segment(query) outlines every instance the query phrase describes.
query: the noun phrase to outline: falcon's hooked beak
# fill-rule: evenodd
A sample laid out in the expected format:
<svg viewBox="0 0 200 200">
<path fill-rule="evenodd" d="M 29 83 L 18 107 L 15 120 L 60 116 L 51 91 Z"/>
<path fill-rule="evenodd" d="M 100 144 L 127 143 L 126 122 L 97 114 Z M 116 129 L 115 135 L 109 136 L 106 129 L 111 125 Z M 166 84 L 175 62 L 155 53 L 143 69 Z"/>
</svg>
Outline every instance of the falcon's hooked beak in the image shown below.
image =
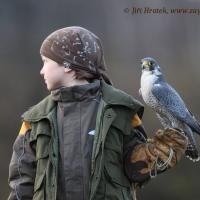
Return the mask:
<svg viewBox="0 0 200 200">
<path fill-rule="evenodd" d="M 144 61 L 142 58 L 141 63 L 142 70 L 146 70 L 151 71 L 153 70 L 153 63 L 151 61 L 145 60 Z"/>
</svg>

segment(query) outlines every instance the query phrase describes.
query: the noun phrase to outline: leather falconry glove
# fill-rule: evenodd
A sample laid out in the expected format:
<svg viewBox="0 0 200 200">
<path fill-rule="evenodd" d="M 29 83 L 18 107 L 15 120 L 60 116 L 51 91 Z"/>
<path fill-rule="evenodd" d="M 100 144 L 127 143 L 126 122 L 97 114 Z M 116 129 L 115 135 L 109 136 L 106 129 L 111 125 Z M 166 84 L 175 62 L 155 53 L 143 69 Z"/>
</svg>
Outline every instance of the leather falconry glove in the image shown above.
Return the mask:
<svg viewBox="0 0 200 200">
<path fill-rule="evenodd" d="M 132 179 L 136 182 L 142 183 L 149 178 L 155 177 L 159 173 L 165 171 L 166 169 L 174 167 L 184 154 L 188 143 L 188 138 L 182 133 L 175 129 L 170 128 L 163 130 L 158 130 L 155 135 L 151 138 L 147 140 L 147 143 L 140 144 L 135 147 L 131 154 L 129 163 L 130 162 L 132 166 Z"/>
</svg>

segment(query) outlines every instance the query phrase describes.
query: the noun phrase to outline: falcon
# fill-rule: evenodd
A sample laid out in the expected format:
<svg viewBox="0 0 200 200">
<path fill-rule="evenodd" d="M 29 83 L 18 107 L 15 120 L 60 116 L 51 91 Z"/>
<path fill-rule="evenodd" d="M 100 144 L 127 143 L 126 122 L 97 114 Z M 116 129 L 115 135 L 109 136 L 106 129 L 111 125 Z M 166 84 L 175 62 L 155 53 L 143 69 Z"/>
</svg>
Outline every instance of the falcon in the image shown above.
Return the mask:
<svg viewBox="0 0 200 200">
<path fill-rule="evenodd" d="M 146 57 L 141 60 L 142 73 L 141 78 L 141 86 L 139 91 L 145 103 L 155 111 L 158 118 L 164 128 L 174 128 L 179 130 L 187 136 L 189 141 L 185 154 L 190 160 L 195 161 L 199 161 L 200 159 L 198 151 L 197 144 L 195 138 L 193 134 L 194 132 L 200 135 L 200 124 L 189 109 L 187 107 L 183 100 L 175 89 L 166 81 L 156 60 L 150 57 Z"/>
</svg>

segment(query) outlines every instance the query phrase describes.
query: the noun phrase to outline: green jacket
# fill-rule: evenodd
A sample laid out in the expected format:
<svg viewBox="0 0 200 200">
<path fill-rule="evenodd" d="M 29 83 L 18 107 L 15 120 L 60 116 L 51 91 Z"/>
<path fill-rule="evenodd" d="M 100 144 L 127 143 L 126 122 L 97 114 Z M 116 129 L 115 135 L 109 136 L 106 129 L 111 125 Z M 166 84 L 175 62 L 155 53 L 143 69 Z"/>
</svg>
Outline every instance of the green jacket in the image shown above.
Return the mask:
<svg viewBox="0 0 200 200">
<path fill-rule="evenodd" d="M 124 141 L 128 141 L 131 137 L 131 120 L 136 112 L 142 118 L 143 110 L 143 106 L 137 101 L 125 93 L 101 81 L 102 91 L 102 98 L 98 109 L 93 147 L 91 165 L 90 197 L 90 200 L 107 199 L 112 200 L 133 199 L 132 194 L 131 184 L 126 175 L 125 176 L 123 157 L 123 149 Z M 51 200 L 56 200 L 57 192 L 58 158 L 58 142 L 56 116 L 57 107 L 50 94 L 49 96 L 26 112 L 23 116 L 23 120 L 30 122 L 31 126 L 30 136 L 28 139 L 31 145 L 35 146 L 36 154 L 36 161 L 37 165 L 35 175 L 33 200 L 42 200 L 46 199 Z"/>
</svg>

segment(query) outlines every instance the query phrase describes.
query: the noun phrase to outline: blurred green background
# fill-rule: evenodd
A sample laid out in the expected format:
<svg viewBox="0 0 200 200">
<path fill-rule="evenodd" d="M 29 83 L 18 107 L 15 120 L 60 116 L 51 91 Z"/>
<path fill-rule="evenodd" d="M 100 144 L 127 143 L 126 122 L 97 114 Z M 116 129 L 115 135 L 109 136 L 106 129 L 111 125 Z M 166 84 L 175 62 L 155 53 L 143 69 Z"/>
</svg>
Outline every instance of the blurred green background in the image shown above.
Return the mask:
<svg viewBox="0 0 200 200">
<path fill-rule="evenodd" d="M 39 53 L 40 46 L 45 37 L 53 31 L 59 28 L 76 25 L 82 26 L 92 31 L 100 37 L 104 47 L 106 60 L 108 68 L 108 72 L 113 81 L 115 86 L 130 94 L 141 101 L 138 92 L 140 85 L 140 77 L 141 73 L 140 64 L 140 59 L 147 56 L 152 56 L 158 61 L 166 78 L 179 92 L 188 106 L 200 121 L 200 95 L 199 91 L 200 85 L 200 67 L 199 63 L 200 59 L 200 15 L 194 14 L 139 14 L 135 15 L 131 14 L 131 7 L 168 8 L 193 8 L 200 9 L 200 1 L 196 0 L 172 0 L 156 0 L 152 1 L 146 0 L 100 0 L 42 0 L 38 1 L 32 0 L 22 0 L 18 1 L 6 0 L 0 0 L 0 83 L 1 99 L 0 107 L 1 118 L 0 125 L 1 129 L 0 152 L 1 161 L 0 180 L 0 199 L 6 199 L 9 192 L 7 181 L 8 173 L 8 167 L 12 151 L 12 146 L 21 125 L 21 114 L 48 94 L 43 81 L 39 74 L 42 64 Z M 198 182 L 200 175 L 199 169 L 200 163 L 193 163 L 184 158 L 177 167 L 161 175 L 147 184 L 138 194 L 138 200 L 158 199 L 167 200 L 200 200 L 200 192 Z M 146 107 L 143 122 L 149 135 L 153 134 L 161 126 L 154 113 Z M 129 8 L 129 13 L 125 12 L 126 8 Z"/>
</svg>

